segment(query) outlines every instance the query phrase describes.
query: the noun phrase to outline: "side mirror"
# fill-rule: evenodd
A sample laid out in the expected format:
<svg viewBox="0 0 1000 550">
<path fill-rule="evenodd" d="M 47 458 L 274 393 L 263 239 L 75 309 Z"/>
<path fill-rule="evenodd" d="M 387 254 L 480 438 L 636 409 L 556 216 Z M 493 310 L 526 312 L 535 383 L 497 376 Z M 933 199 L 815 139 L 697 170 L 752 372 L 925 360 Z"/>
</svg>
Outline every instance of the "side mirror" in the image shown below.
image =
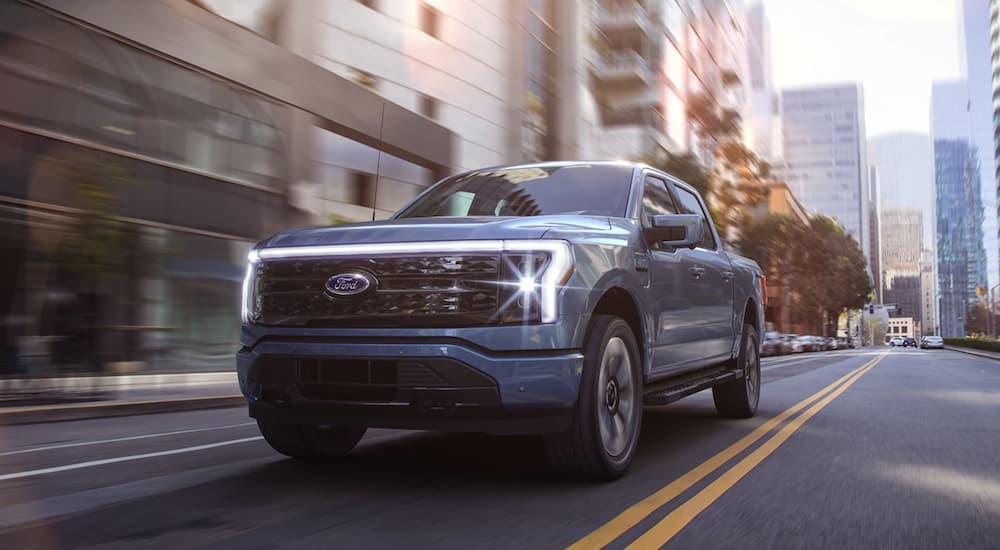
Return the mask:
<svg viewBox="0 0 1000 550">
<path fill-rule="evenodd" d="M 702 241 L 702 217 L 695 214 L 654 215 L 651 220 L 651 227 L 645 228 L 644 233 L 649 242 L 661 242 L 667 246 L 678 247 L 691 247 Z"/>
</svg>

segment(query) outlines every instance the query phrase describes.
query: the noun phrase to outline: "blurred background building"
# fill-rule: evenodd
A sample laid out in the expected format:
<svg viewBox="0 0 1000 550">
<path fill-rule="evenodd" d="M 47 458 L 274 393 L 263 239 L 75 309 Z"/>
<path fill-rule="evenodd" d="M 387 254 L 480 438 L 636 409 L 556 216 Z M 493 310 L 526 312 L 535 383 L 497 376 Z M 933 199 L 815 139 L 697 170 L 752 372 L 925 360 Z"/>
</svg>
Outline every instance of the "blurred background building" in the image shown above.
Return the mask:
<svg viewBox="0 0 1000 550">
<path fill-rule="evenodd" d="M 977 301 L 977 288 L 986 285 L 986 258 L 982 237 L 983 208 L 980 200 L 978 155 L 974 145 L 963 139 L 936 139 L 934 143 L 936 192 L 937 198 L 937 270 L 939 289 L 939 323 L 942 337 L 960 337 L 965 335 L 965 324 L 970 309 Z"/>
<path fill-rule="evenodd" d="M 998 181 L 994 139 L 993 97 L 994 85 L 992 63 L 992 37 L 990 0 L 961 0 L 959 21 L 961 70 L 966 89 L 967 125 L 966 134 L 979 153 L 979 176 L 981 188 L 981 203 L 986 211 L 984 218 L 984 245 L 987 257 L 988 266 L 986 287 L 1000 283 L 1000 271 L 997 226 L 997 195 L 1000 190 Z"/>
<path fill-rule="evenodd" d="M 598 158 L 632 158 L 652 156 L 662 150 L 673 152 L 690 151 L 703 157 L 705 152 L 696 139 L 686 113 L 687 99 L 693 95 L 706 94 L 722 106 L 737 110 L 745 121 L 750 120 L 750 94 L 745 12 L 741 1 L 710 0 L 600 0 L 591 4 L 588 58 L 591 74 L 590 93 L 598 119 L 587 156 Z M 745 124 L 744 130 L 749 136 L 753 125 Z"/>
<path fill-rule="evenodd" d="M 869 236 L 869 207 L 868 169 L 863 94 L 859 83 L 783 90 L 781 94 L 781 109 L 783 125 L 783 164 L 779 165 L 777 172 L 808 209 L 832 217 L 858 242 L 869 261 L 871 257 L 871 240 Z"/>
<path fill-rule="evenodd" d="M 890 317 L 913 317 L 918 324 L 922 316 L 922 301 L 921 282 L 922 278 L 921 261 L 923 246 L 923 213 L 919 209 L 896 208 L 884 208 L 881 217 L 882 245 L 883 243 L 882 266 L 883 303 L 896 305 L 896 309 L 890 312 Z"/>
</svg>

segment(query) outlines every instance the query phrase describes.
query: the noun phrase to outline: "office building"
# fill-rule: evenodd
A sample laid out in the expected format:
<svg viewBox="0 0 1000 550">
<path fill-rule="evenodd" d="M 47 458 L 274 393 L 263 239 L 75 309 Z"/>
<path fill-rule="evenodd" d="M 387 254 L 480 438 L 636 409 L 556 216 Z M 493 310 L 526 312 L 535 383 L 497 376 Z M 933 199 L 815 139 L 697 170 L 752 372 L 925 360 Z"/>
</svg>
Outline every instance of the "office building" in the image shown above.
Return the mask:
<svg viewBox="0 0 1000 550">
<path fill-rule="evenodd" d="M 869 240 L 870 244 L 869 257 L 869 264 L 870 274 L 873 285 L 874 303 L 882 303 L 883 293 L 881 232 L 880 183 L 878 171 L 873 164 L 869 169 L 869 191 L 868 195 L 869 229 Z"/>
<path fill-rule="evenodd" d="M 909 317 L 897 317 L 888 319 L 887 338 L 899 337 L 904 338 L 920 338 L 914 319 Z"/>
<path fill-rule="evenodd" d="M 1000 0 L 990 0 L 989 10 L 990 14 L 990 43 L 992 78 L 991 86 L 992 92 L 992 127 L 994 139 L 994 150 L 995 179 L 997 187 L 997 194 L 1000 198 Z M 1000 218 L 1000 203 L 997 207 L 998 220 Z"/>
<path fill-rule="evenodd" d="M 982 204 L 987 213 L 984 219 L 984 243 L 988 264 L 988 276 L 992 285 L 1000 281 L 998 258 L 1000 254 L 997 230 L 997 195 L 999 191 L 995 143 L 993 59 L 991 54 L 996 37 L 992 35 L 998 27 L 994 26 L 990 0 L 960 0 L 961 5 L 960 20 L 960 48 L 962 76 L 966 86 L 967 103 L 963 104 L 968 112 L 966 134 L 979 153 L 979 168 Z M 938 138 L 947 136 L 934 135 Z"/>
<path fill-rule="evenodd" d="M 868 169 L 862 88 L 857 83 L 783 90 L 781 94 L 784 162 L 777 171 L 779 176 L 785 180 L 802 203 L 811 210 L 834 218 L 859 244 L 866 258 L 870 258 Z"/>
<path fill-rule="evenodd" d="M 921 278 L 920 289 L 922 297 L 921 311 L 922 313 L 920 326 L 922 335 L 938 335 L 937 316 L 937 290 L 935 282 L 935 259 L 933 250 L 926 249 L 922 251 L 920 267 Z"/>
<path fill-rule="evenodd" d="M 879 177 L 879 197 L 882 209 L 917 209 L 922 213 L 923 235 L 923 243 L 934 243 L 934 169 L 932 141 L 928 135 L 914 132 L 884 134 L 868 140 L 868 161 L 877 168 Z"/>
<path fill-rule="evenodd" d="M 749 129 L 751 133 L 751 148 L 769 163 L 781 158 L 781 128 L 780 97 L 773 84 L 772 69 L 770 24 L 764 9 L 763 3 L 756 3 L 747 9 L 747 44 L 750 84 L 750 110 Z"/>
<path fill-rule="evenodd" d="M 598 0 L 591 14 L 593 29 L 591 45 L 586 54 L 591 72 L 590 96 L 599 120 L 587 152 L 595 158 L 637 158 L 654 156 L 663 151 L 678 152 L 690 151 L 707 161 L 708 144 L 699 143 L 687 116 L 687 103 L 694 94 L 708 94 L 720 105 L 737 110 L 744 120 L 748 119 L 749 94 L 745 23 L 742 2 L 725 0 L 698 1 L 694 0 Z"/>
<path fill-rule="evenodd" d="M 965 324 L 969 309 L 977 300 L 977 288 L 987 284 L 986 259 L 982 236 L 983 211 L 979 186 L 980 176 L 977 150 L 969 141 L 961 139 L 939 139 L 934 141 L 937 227 L 937 267 L 940 335 L 947 337 L 960 337 L 965 335 Z"/>
</svg>

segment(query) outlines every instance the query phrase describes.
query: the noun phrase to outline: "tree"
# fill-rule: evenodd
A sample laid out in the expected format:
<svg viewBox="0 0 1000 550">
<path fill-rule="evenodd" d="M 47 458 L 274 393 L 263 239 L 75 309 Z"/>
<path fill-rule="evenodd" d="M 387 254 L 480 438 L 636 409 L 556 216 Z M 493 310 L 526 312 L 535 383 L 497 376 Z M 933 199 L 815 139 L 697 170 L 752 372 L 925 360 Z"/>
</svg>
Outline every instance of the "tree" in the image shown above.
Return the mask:
<svg viewBox="0 0 1000 550">
<path fill-rule="evenodd" d="M 808 320 L 815 332 L 831 335 L 830 324 L 835 325 L 840 313 L 846 309 L 855 309 L 863 305 L 871 291 L 871 283 L 867 272 L 865 258 L 858 245 L 833 219 L 823 216 L 815 216 L 805 225 L 794 218 L 778 215 L 769 215 L 762 217 L 751 217 L 743 226 L 736 243 L 742 253 L 758 262 L 766 274 L 780 286 L 789 289 L 797 316 Z"/>
</svg>

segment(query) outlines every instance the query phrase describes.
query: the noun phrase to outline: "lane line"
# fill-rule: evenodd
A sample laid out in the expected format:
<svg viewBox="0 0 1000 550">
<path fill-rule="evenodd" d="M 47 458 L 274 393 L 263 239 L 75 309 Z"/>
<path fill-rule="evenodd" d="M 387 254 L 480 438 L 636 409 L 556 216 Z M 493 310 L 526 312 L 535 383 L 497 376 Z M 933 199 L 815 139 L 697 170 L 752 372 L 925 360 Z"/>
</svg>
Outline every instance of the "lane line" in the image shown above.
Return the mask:
<svg viewBox="0 0 1000 550">
<path fill-rule="evenodd" d="M 717 500 L 786 441 L 810 419 L 828 405 L 879 363 L 885 354 L 872 360 L 850 379 L 813 405 L 807 410 L 784 426 L 779 431 L 751 453 L 690 499 L 682 504 L 627 547 L 628 549 L 659 548 L 668 542 L 702 512 Z"/>
<path fill-rule="evenodd" d="M 842 377 L 767 421 L 736 442 L 649 496 L 628 508 L 614 518 L 567 548 L 574 550 L 588 548 L 602 548 L 613 541 L 661 507 L 687 490 L 764 437 L 776 427 L 817 399 L 825 395 L 867 367 L 867 363 L 842 376 Z"/>
<path fill-rule="evenodd" d="M 59 444 L 55 444 L 12 451 L 0 452 L 0 457 L 5 456 L 59 449 L 103 444 L 170 436 L 241 427 L 256 425 L 255 421 L 235 424 L 164 432 L 99 440 Z"/>
<path fill-rule="evenodd" d="M 61 466 L 24 471 L 0 475 L 0 481 L 4 481 L 73 470 L 150 458 L 187 453 L 262 440 L 263 436 L 256 436 L 202 445 L 141 454 L 124 456 L 106 459 L 83 462 Z"/>
</svg>

